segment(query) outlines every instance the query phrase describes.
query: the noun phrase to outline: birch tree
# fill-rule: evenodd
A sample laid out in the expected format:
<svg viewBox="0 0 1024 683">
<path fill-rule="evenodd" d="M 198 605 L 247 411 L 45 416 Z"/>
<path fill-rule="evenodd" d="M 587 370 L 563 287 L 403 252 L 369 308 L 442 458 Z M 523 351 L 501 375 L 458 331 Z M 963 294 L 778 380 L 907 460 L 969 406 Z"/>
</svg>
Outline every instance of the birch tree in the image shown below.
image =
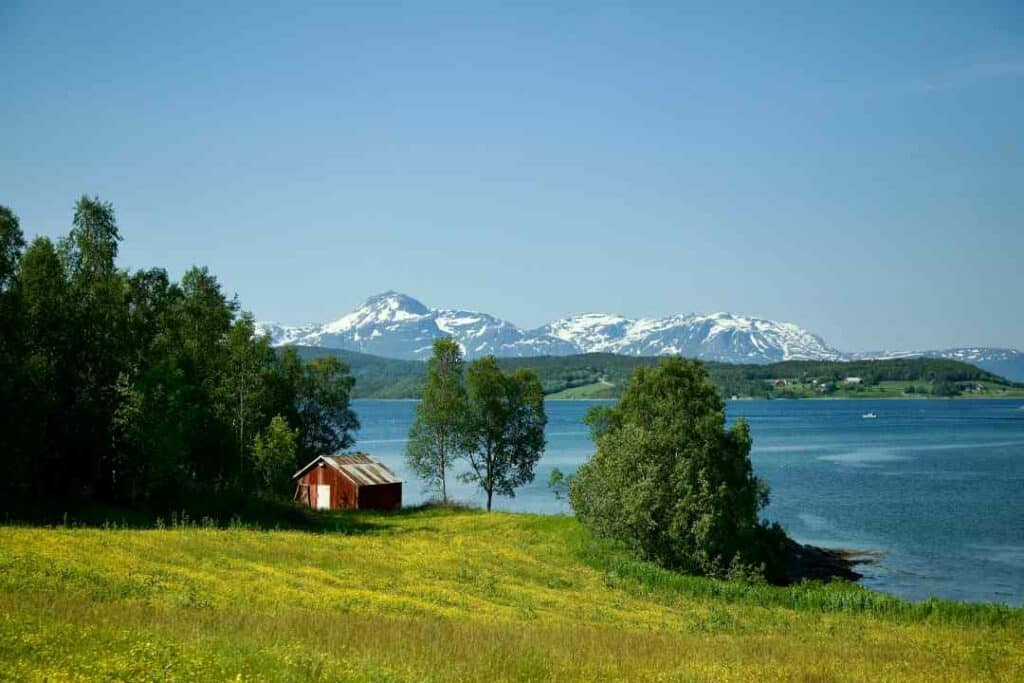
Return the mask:
<svg viewBox="0 0 1024 683">
<path fill-rule="evenodd" d="M 463 374 L 463 357 L 459 346 L 452 338 L 444 338 L 436 341 L 433 346 L 433 355 L 427 364 L 427 380 L 421 400 L 417 405 L 415 420 L 410 429 L 405 455 L 407 466 L 419 477 L 424 480 L 428 488 L 439 493 L 443 504 L 448 504 L 447 485 L 447 473 L 452 463 L 463 453 L 467 402 Z"/>
<path fill-rule="evenodd" d="M 491 511 L 494 494 L 514 497 L 516 488 L 534 480 L 534 468 L 545 447 L 544 429 L 546 422 L 541 384 L 533 370 L 520 369 L 509 375 L 502 372 L 495 358 L 491 356 L 473 362 L 467 370 L 467 416 L 464 433 L 465 457 L 470 469 L 459 477 L 464 481 L 476 483 L 486 495 L 486 509 Z"/>
</svg>

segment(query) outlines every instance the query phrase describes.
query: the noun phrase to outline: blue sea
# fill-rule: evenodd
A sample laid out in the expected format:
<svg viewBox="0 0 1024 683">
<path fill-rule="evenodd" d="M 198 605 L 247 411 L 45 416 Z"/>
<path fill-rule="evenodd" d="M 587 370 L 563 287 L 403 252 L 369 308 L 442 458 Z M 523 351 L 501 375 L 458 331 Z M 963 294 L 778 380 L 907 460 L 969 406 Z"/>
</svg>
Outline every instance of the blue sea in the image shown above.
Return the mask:
<svg viewBox="0 0 1024 683">
<path fill-rule="evenodd" d="M 748 420 L 754 442 L 752 459 L 756 474 L 771 485 L 771 503 L 763 515 L 780 523 L 798 541 L 824 546 L 884 552 L 879 562 L 863 567 L 863 585 L 914 600 L 935 596 L 957 600 L 1024 604 L 1024 400 L 864 400 L 742 401 L 728 402 L 728 418 Z M 548 401 L 547 451 L 538 466 L 534 483 L 519 490 L 515 498 L 496 498 L 495 509 L 552 514 L 571 513 L 545 486 L 552 467 L 570 473 L 590 456 L 594 448 L 582 419 L 588 409 L 602 401 Z M 412 505 L 430 496 L 404 467 L 402 454 L 415 406 L 413 401 L 358 400 L 353 403 L 362 424 L 356 447 L 380 458 L 405 479 L 404 502 Z M 451 477 L 448 488 L 459 501 L 483 503 L 480 494 Z M 877 419 L 862 419 L 867 412 L 877 413 Z"/>
</svg>

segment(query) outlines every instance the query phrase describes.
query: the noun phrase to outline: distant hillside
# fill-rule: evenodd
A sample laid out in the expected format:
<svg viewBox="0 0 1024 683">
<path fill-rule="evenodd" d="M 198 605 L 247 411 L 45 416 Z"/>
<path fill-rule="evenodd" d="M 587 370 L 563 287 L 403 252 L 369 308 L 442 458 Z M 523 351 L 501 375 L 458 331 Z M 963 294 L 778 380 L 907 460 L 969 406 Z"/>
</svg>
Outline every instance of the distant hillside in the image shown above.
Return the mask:
<svg viewBox="0 0 1024 683">
<path fill-rule="evenodd" d="M 421 361 L 391 359 L 353 351 L 315 347 L 296 346 L 299 356 L 306 360 L 326 356 L 333 356 L 347 364 L 356 380 L 354 396 L 358 398 L 412 398 L 420 395 L 425 379 L 425 363 Z"/>
<path fill-rule="evenodd" d="M 975 366 L 955 360 L 926 358 L 899 358 L 886 360 L 839 361 L 788 361 L 765 365 L 749 364 L 705 363 L 710 375 L 724 396 L 788 398 L 833 397 L 940 396 L 963 395 L 990 396 L 1024 395 L 1024 385 L 1015 384 Z M 662 358 L 626 356 L 607 353 L 593 353 L 568 356 L 546 356 L 498 359 L 504 370 L 526 367 L 537 371 L 545 392 L 550 398 L 614 398 L 620 394 L 630 374 L 637 367 L 657 364 Z M 303 358 L 332 355 L 347 363 L 356 379 L 355 396 L 359 398 L 415 398 L 419 396 L 425 379 L 425 362 L 390 359 L 352 351 L 314 347 L 295 347 Z M 860 378 L 849 383 L 846 378 Z"/>
</svg>

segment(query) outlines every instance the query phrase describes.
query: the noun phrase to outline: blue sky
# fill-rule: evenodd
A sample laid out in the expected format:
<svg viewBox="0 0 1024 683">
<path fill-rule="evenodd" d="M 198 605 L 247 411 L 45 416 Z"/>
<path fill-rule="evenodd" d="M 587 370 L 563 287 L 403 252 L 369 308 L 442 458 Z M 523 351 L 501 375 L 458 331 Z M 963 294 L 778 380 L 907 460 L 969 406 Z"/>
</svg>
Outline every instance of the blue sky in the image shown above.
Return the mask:
<svg viewBox="0 0 1024 683">
<path fill-rule="evenodd" d="M 802 4 L 721 8 L 708 4 L 542 6 L 432 3 L 288 6 L 66 3 L 8 1 L 0 4 L 0 201 L 17 211 L 28 234 L 64 234 L 76 198 L 85 192 L 115 202 L 123 235 L 122 264 L 132 267 L 164 266 L 177 277 L 192 263 L 208 265 L 257 317 L 293 323 L 334 319 L 379 290 L 403 290 L 430 305 L 484 310 L 529 327 L 571 313 L 599 310 L 634 316 L 724 310 L 797 322 L 845 350 L 966 345 L 1024 346 L 1024 8 L 1017 2 Z"/>
</svg>

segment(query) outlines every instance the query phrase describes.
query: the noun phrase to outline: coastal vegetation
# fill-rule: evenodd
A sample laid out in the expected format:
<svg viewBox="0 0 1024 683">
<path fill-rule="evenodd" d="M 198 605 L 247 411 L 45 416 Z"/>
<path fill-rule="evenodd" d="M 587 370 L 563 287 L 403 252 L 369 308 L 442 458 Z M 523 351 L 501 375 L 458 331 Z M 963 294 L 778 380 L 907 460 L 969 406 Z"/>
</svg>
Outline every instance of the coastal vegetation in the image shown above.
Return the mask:
<svg viewBox="0 0 1024 683">
<path fill-rule="evenodd" d="M 459 478 L 476 485 L 485 493 L 487 511 L 491 511 L 494 494 L 514 498 L 516 489 L 533 481 L 536 466 L 546 447 L 545 429 L 547 422 L 542 389 L 538 377 L 530 370 L 521 368 L 507 374 L 501 370 L 494 357 L 485 357 L 470 363 L 466 375 L 467 396 L 466 411 L 466 443 L 465 460 L 469 467 Z"/>
<path fill-rule="evenodd" d="M 14 213 L 0 207 L 0 456 L 4 469 L 0 534 L 0 679 L 7 680 L 695 680 L 965 679 L 1015 680 L 1024 670 L 1024 610 L 992 605 L 970 605 L 934 600 L 913 604 L 842 582 L 789 582 L 790 541 L 757 518 L 768 493 L 749 468 L 750 437 L 742 421 L 726 430 L 721 396 L 748 387 L 757 391 L 825 387 L 823 393 L 896 385 L 905 393 L 945 394 L 1010 386 L 974 367 L 945 360 L 743 366 L 597 355 L 531 359 L 482 358 L 465 367 L 458 344 L 442 338 L 428 364 L 322 350 L 272 348 L 208 270 L 193 267 L 176 283 L 161 269 L 130 272 L 116 265 L 120 233 L 110 204 L 82 197 L 66 239 L 25 241 Z M 591 388 L 623 400 L 590 416 L 598 453 L 576 476 L 551 475 L 551 489 L 570 499 L 579 517 L 491 514 L 450 505 L 386 512 L 317 512 L 287 502 L 291 471 L 311 457 L 352 447 L 360 424 L 349 400 L 362 385 L 382 395 L 420 396 L 408 454 L 413 467 L 448 500 L 445 483 L 452 461 L 465 459 L 468 475 L 492 499 L 532 480 L 544 443 L 544 397 Z"/>
<path fill-rule="evenodd" d="M 348 403 L 354 381 L 345 364 L 332 356 L 303 361 L 294 350 L 274 351 L 263 337 L 254 336 L 253 319 L 206 268 L 192 267 L 176 283 L 160 268 L 130 272 L 116 265 L 121 235 L 111 204 L 84 196 L 76 203 L 69 234 L 56 242 L 41 236 L 26 244 L 17 216 L 0 206 L 0 463 L 3 467 L 0 495 L 5 513 L 31 517 L 96 504 L 165 510 L 181 505 L 197 506 L 255 495 L 288 495 L 288 474 L 316 455 L 349 447 L 359 423 Z"/>
<path fill-rule="evenodd" d="M 1024 609 L 933 600 L 915 604 L 844 583 L 778 587 L 681 575 L 638 559 L 614 543 L 593 538 L 574 518 L 425 508 L 392 513 L 306 512 L 293 529 L 165 518 L 149 528 L 98 527 L 0 527 L 0 680 L 145 680 L 462 681 L 602 680 L 661 681 L 1019 680 L 1024 670 Z"/>
<path fill-rule="evenodd" d="M 447 474 L 454 461 L 462 455 L 466 447 L 465 427 L 466 417 L 466 393 L 463 377 L 463 358 L 459 346 L 451 339 L 439 339 L 433 345 L 433 355 L 427 363 L 426 383 L 420 400 L 416 407 L 415 418 L 409 430 L 405 456 L 407 466 L 425 483 L 427 488 L 439 494 L 442 504 L 447 504 Z"/>
<path fill-rule="evenodd" d="M 459 478 L 478 485 L 486 497 L 486 510 L 491 511 L 494 493 L 513 498 L 516 488 L 533 481 L 535 465 L 544 451 L 546 419 L 542 389 L 536 374 L 527 369 L 519 369 L 509 374 L 503 373 L 494 357 L 475 359 L 465 371 L 461 349 L 453 339 L 443 338 L 434 342 L 432 358 L 427 362 L 427 378 L 421 400 L 418 404 L 406 447 L 406 464 L 429 488 L 439 493 L 442 504 L 447 504 L 447 471 L 458 460 L 464 461 L 468 466 Z"/>
<path fill-rule="evenodd" d="M 724 404 L 699 362 L 667 358 L 653 368 L 636 368 L 620 401 L 613 407 L 592 407 L 588 417 L 597 451 L 573 476 L 569 485 L 569 499 L 581 523 L 597 535 L 618 541 L 642 558 L 685 573 L 757 581 L 788 582 L 786 537 L 780 526 L 763 523 L 757 515 L 768 503 L 768 486 L 754 475 L 749 456 L 752 443 L 747 422 L 740 420 L 727 429 Z"/>
<path fill-rule="evenodd" d="M 764 365 L 705 362 L 704 366 L 722 397 L 761 398 L 943 398 L 951 397 L 1006 398 L 1024 396 L 1024 384 L 1012 382 L 962 361 L 927 358 L 903 358 L 889 360 L 845 361 L 788 361 Z M 615 398 L 620 396 L 632 371 L 638 367 L 654 366 L 664 358 L 595 353 L 569 356 L 498 358 L 498 365 L 507 372 L 522 368 L 533 370 L 539 377 L 545 396 L 550 399 Z M 352 396 L 360 398 L 417 398 L 425 383 L 425 364 L 421 361 L 388 359 L 352 351 L 299 346 L 296 353 L 307 359 L 329 356 L 337 357 L 348 365 L 357 382 Z M 859 378 L 857 383 L 845 382 L 850 377 Z"/>
</svg>

